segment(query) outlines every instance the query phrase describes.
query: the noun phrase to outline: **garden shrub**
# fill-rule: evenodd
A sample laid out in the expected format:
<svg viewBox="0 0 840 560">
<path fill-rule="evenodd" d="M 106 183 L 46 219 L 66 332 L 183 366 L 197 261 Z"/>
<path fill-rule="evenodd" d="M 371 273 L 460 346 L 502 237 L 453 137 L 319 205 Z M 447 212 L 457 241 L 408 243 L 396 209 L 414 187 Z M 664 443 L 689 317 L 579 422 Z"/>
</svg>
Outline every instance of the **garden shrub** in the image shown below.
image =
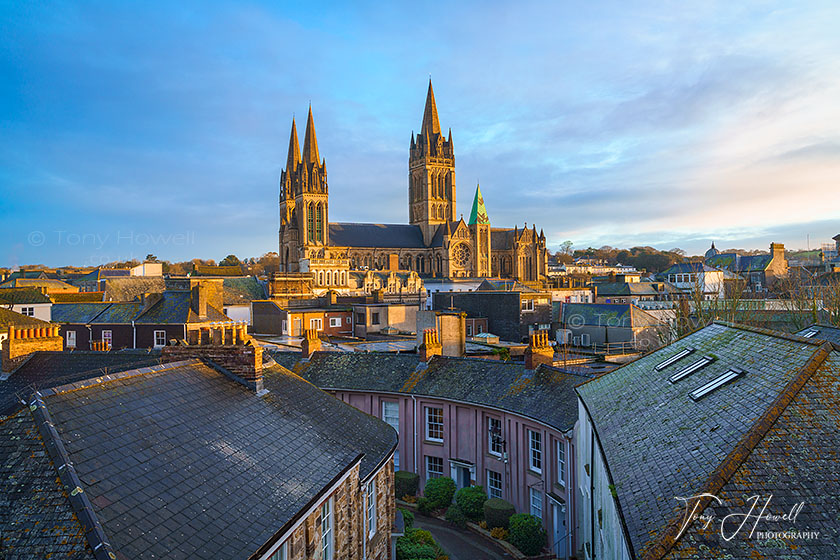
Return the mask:
<svg viewBox="0 0 840 560">
<path fill-rule="evenodd" d="M 401 498 L 404 496 L 415 496 L 419 489 L 419 475 L 413 472 L 400 470 L 395 472 L 394 479 L 396 497 Z"/>
<path fill-rule="evenodd" d="M 490 532 L 491 537 L 500 540 L 504 540 L 508 538 L 509 532 L 505 529 L 501 527 L 494 527 Z"/>
<path fill-rule="evenodd" d="M 412 529 L 414 521 L 414 516 L 413 512 L 412 512 L 407 509 L 403 508 L 399 508 L 399 510 L 402 514 L 404 520 L 405 530 Z"/>
<path fill-rule="evenodd" d="M 470 486 L 458 490 L 455 495 L 455 502 L 469 519 L 478 520 L 482 518 L 484 513 L 484 504 L 488 498 L 482 486 Z"/>
<path fill-rule="evenodd" d="M 418 500 L 417 507 L 419 513 L 426 515 L 430 515 L 437 509 L 438 509 L 432 501 L 425 497 L 423 497 Z"/>
<path fill-rule="evenodd" d="M 499 527 L 507 529 L 509 525 L 509 519 L 515 512 L 515 508 L 511 503 L 499 498 L 491 498 L 484 502 L 484 516 L 489 528 Z"/>
<path fill-rule="evenodd" d="M 527 555 L 535 555 L 539 553 L 546 544 L 546 534 L 541 520 L 533 515 L 527 514 L 515 514 L 509 518 L 510 530 L 509 541 L 522 552 Z"/>
<path fill-rule="evenodd" d="M 455 493 L 456 487 L 454 480 L 448 477 L 431 478 L 426 484 L 424 490 L 424 496 L 433 503 L 435 509 L 448 507 L 452 502 L 453 497 Z"/>
<path fill-rule="evenodd" d="M 446 521 L 460 528 L 466 528 L 467 518 L 464 512 L 461 507 L 456 504 L 452 504 L 447 510 L 445 516 Z"/>
</svg>

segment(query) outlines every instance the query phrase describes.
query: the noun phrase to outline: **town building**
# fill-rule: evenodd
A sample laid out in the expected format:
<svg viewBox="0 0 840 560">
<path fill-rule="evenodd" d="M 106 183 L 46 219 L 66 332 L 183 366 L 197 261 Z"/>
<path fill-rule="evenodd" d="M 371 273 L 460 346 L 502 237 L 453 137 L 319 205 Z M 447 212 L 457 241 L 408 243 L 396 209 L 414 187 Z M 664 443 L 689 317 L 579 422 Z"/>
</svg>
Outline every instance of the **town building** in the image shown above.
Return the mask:
<svg viewBox="0 0 840 560">
<path fill-rule="evenodd" d="M 440 277 L 478 277 L 499 276 L 537 282 L 546 276 L 546 242 L 544 234 L 533 228 L 495 228 L 491 226 L 480 188 L 476 189 L 469 221 L 456 216 L 455 157 L 451 129 L 447 137 L 442 133 L 433 89 L 430 80 L 420 133 L 412 133 L 409 151 L 408 224 L 329 223 L 329 192 L 325 160 L 320 157 L 311 107 L 308 114 L 302 153 L 294 118 L 292 124 L 287 161 L 280 178 L 280 214 L 279 247 L 281 273 L 307 272 L 330 281 L 323 285 L 343 288 L 351 270 L 387 269 Z"/>
<path fill-rule="evenodd" d="M 52 299 L 41 290 L 34 288 L 7 288 L 5 289 L 0 289 L 0 307 L 17 313 L 49 322 L 51 318 Z"/>
<path fill-rule="evenodd" d="M 304 361 L 300 353 L 272 352 L 273 358 L 307 380 L 366 413 L 384 419 L 400 433 L 399 442 L 394 457 L 395 468 L 419 473 L 422 487 L 429 479 L 446 475 L 454 479 L 458 488 L 473 485 L 483 486 L 491 497 L 499 497 L 513 503 L 517 511 L 539 516 L 547 530 L 549 546 L 559 558 L 568 558 L 575 551 L 573 524 L 575 476 L 569 465 L 574 453 L 572 438 L 577 414 L 573 387 L 589 378 L 532 360 L 517 363 L 439 355 L 443 344 L 427 337 L 418 354 L 316 352 Z M 530 353 L 545 352 L 547 337 L 532 343 Z"/>
<path fill-rule="evenodd" d="M 700 297 L 704 299 L 723 299 L 727 297 L 726 282 L 736 278 L 731 271 L 721 269 L 705 263 L 693 262 L 686 262 L 672 265 L 657 276 L 675 287 L 684 293 L 695 298 Z"/>
<path fill-rule="evenodd" d="M 668 342 L 670 329 L 667 324 L 632 304 L 562 304 L 555 326 L 558 341 L 564 344 L 585 348 L 608 354 L 647 351 L 657 348 Z"/>
<path fill-rule="evenodd" d="M 278 365 L 263 367 L 261 348 L 232 337 L 229 329 L 210 333 L 215 344 L 199 343 L 167 347 L 161 358 L 166 363 L 77 380 L 70 384 L 32 390 L 0 424 L 0 477 L 15 484 L 0 521 L 4 554 L 11 558 L 146 558 L 199 559 L 236 558 L 300 560 L 393 560 L 395 520 L 392 458 L 398 436 L 388 424 L 348 406 Z"/>
<path fill-rule="evenodd" d="M 575 434 L 578 558 L 647 559 L 708 558 L 827 558 L 836 556 L 840 527 L 827 511 L 834 511 L 834 497 L 840 492 L 834 451 L 840 442 L 838 429 L 840 354 L 832 345 L 821 340 L 716 322 L 668 346 L 577 387 L 580 420 Z M 809 537 L 777 537 L 791 531 Z"/>
<path fill-rule="evenodd" d="M 725 270 L 738 275 L 743 280 L 746 291 L 756 294 L 765 294 L 779 278 L 785 277 L 788 272 L 788 263 L 785 253 L 784 245 L 780 243 L 771 243 L 769 254 L 749 255 L 741 255 L 737 253 L 720 253 L 712 246 L 706 255 L 705 264 L 715 268 Z"/>
</svg>

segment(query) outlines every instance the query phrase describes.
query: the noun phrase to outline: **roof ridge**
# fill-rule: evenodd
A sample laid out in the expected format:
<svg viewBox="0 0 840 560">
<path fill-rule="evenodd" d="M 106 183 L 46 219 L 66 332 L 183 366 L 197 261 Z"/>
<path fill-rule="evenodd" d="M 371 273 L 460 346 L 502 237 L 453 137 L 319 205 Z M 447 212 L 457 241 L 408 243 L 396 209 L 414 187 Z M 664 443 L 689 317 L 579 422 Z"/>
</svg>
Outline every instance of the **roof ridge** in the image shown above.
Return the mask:
<svg viewBox="0 0 840 560">
<path fill-rule="evenodd" d="M 714 320 L 713 323 L 749 332 L 752 332 L 799 343 L 805 343 L 814 346 L 822 346 L 822 341 L 807 338 L 793 334 L 780 331 L 733 322 L 720 320 Z"/>
<path fill-rule="evenodd" d="M 28 407 L 53 465 L 60 481 L 67 493 L 67 499 L 77 519 L 84 531 L 86 539 L 94 556 L 98 560 L 107 560 L 115 557 L 113 548 L 108 541 L 102 525 L 97 516 L 87 495 L 82 487 L 82 483 L 57 431 L 40 393 L 36 393 Z"/>
<path fill-rule="evenodd" d="M 746 460 L 755 447 L 766 435 L 769 430 L 798 394 L 805 385 L 833 351 L 833 345 L 824 341 L 816 350 L 790 382 L 786 385 L 758 419 L 744 434 L 740 440 L 711 474 L 697 493 L 702 497 L 698 499 L 699 508 L 695 508 L 694 513 L 699 516 L 710 503 L 712 498 L 721 490 Z M 669 553 L 684 533 L 681 521 L 684 516 L 680 513 L 668 523 L 658 539 L 641 557 L 646 560 L 659 560 Z"/>
<path fill-rule="evenodd" d="M 156 373 L 176 369 L 184 366 L 202 363 L 199 359 L 188 359 L 175 362 L 171 362 L 108 374 L 99 377 L 87 379 L 58 386 L 40 391 L 39 394 L 45 397 L 74 391 L 84 389 L 114 381 L 144 375 L 151 373 Z"/>
</svg>

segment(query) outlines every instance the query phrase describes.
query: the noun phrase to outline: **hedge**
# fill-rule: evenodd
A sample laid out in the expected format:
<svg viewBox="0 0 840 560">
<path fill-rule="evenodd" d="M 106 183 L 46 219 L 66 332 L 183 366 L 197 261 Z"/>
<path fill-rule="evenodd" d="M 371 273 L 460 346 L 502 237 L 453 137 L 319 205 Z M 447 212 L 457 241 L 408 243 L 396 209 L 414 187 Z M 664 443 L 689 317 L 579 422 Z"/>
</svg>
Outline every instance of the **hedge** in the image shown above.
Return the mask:
<svg viewBox="0 0 840 560">
<path fill-rule="evenodd" d="M 456 526 L 461 528 L 465 528 L 467 521 L 467 517 L 464 512 L 459 505 L 453 503 L 447 510 L 445 516 L 446 521 Z"/>
<path fill-rule="evenodd" d="M 508 540 L 522 552 L 527 555 L 536 555 L 542 550 L 546 543 L 546 533 L 543 527 L 542 521 L 538 518 L 529 514 L 516 514 L 510 517 L 510 534 Z"/>
<path fill-rule="evenodd" d="M 509 521 L 511 516 L 515 514 L 515 509 L 513 504 L 499 498 L 491 498 L 484 502 L 484 516 L 489 528 L 500 527 L 506 529 L 509 527 Z"/>
<path fill-rule="evenodd" d="M 419 475 L 413 472 L 400 470 L 395 472 L 394 478 L 395 490 L 395 494 L 397 498 L 401 498 L 406 495 L 413 496 L 417 494 L 419 487 Z"/>
<path fill-rule="evenodd" d="M 454 480 L 448 477 L 431 478 L 426 484 L 424 490 L 424 496 L 431 502 L 435 509 L 448 507 L 452 502 L 453 497 L 455 493 L 456 487 Z"/>
<path fill-rule="evenodd" d="M 480 520 L 484 514 L 484 504 L 488 498 L 482 486 L 470 486 L 458 490 L 455 495 L 455 502 L 467 517 L 473 520 Z"/>
</svg>

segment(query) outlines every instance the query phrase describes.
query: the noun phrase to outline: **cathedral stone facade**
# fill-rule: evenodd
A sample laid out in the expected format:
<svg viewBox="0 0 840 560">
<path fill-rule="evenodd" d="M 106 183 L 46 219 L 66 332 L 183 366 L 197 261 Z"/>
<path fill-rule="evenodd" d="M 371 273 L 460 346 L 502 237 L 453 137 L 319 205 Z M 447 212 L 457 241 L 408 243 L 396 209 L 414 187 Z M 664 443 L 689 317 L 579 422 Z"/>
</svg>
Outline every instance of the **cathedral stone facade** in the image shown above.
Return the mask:
<svg viewBox="0 0 840 560">
<path fill-rule="evenodd" d="M 537 228 L 496 228 L 491 226 L 480 188 L 476 188 L 469 221 L 456 217 L 456 192 L 454 148 L 451 129 L 445 137 L 441 130 L 433 89 L 430 80 L 420 133 L 412 134 L 409 152 L 408 224 L 330 223 L 326 165 L 319 155 L 311 107 L 307 120 L 302 154 L 299 145 L 296 126 L 293 119 L 287 162 L 280 178 L 280 215 L 279 250 L 282 272 L 305 272 L 314 274 L 316 287 L 342 290 L 352 288 L 354 271 L 377 270 L 400 271 L 410 279 L 418 277 L 504 277 L 526 282 L 540 282 L 546 275 L 546 238 Z"/>
</svg>

